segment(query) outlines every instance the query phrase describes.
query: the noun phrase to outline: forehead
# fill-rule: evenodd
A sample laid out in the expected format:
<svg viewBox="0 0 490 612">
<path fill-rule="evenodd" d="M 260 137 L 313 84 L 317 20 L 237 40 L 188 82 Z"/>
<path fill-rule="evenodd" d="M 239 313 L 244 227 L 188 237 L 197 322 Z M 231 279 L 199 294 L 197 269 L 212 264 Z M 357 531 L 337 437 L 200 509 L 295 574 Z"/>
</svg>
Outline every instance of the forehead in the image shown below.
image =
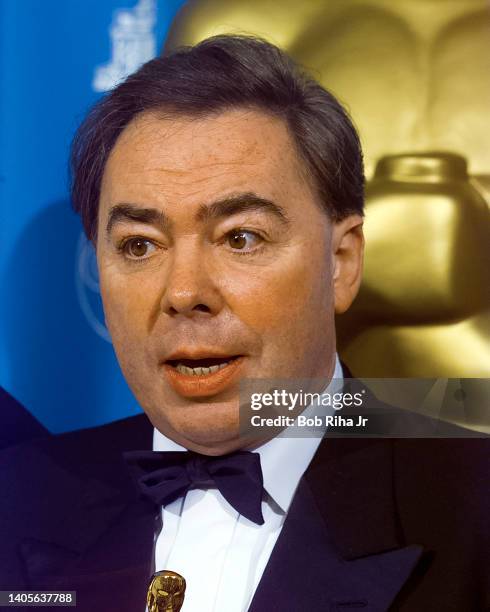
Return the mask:
<svg viewBox="0 0 490 612">
<path fill-rule="evenodd" d="M 285 190 L 309 190 L 305 167 L 298 155 L 295 144 L 284 122 L 279 118 L 253 109 L 235 109 L 204 117 L 164 116 L 154 113 L 145 113 L 135 118 L 124 130 L 110 154 L 105 170 L 102 184 L 103 200 L 109 198 L 113 200 L 134 195 L 154 197 L 156 189 L 163 195 L 186 198 L 199 193 L 201 197 L 223 195 L 228 190 L 234 191 L 253 188 L 266 190 L 265 196 L 281 198 Z"/>
</svg>

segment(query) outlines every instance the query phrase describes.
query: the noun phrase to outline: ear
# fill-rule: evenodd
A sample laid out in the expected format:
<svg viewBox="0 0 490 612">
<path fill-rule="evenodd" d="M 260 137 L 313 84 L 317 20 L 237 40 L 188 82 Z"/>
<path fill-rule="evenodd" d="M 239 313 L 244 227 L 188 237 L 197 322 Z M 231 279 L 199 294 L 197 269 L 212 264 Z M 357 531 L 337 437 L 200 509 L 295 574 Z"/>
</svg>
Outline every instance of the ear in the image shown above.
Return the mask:
<svg viewBox="0 0 490 612">
<path fill-rule="evenodd" d="M 353 214 L 338 222 L 333 225 L 332 240 L 333 267 L 334 271 L 333 278 L 334 286 L 335 312 L 339 314 L 344 312 L 349 308 L 358 292 L 361 283 L 364 247 L 364 237 L 362 228 L 363 220 L 361 215 Z"/>
</svg>

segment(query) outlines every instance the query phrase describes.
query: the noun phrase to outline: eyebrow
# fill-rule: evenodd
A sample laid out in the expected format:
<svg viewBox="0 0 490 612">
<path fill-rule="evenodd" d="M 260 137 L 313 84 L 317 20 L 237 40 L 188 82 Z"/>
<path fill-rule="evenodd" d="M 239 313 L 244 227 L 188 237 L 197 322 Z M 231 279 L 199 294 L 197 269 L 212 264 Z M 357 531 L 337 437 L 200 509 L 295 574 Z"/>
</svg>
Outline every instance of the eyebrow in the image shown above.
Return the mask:
<svg viewBox="0 0 490 612">
<path fill-rule="evenodd" d="M 166 215 L 160 210 L 155 208 L 143 207 L 134 204 L 122 203 L 111 207 L 108 216 L 108 220 L 105 232 L 109 235 L 114 226 L 118 223 L 130 222 L 133 221 L 145 224 L 154 225 L 158 225 L 163 228 L 167 227 L 170 223 Z"/>
<path fill-rule="evenodd" d="M 195 218 L 201 222 L 232 216 L 241 212 L 260 211 L 273 215 L 284 225 L 289 225 L 289 219 L 282 207 L 275 203 L 254 193 L 249 192 L 244 194 L 233 195 L 214 202 L 208 205 L 201 205 Z M 115 224 L 131 221 L 152 225 L 157 225 L 164 229 L 168 228 L 172 223 L 164 212 L 156 208 L 144 207 L 128 203 L 122 203 L 112 206 L 109 212 L 106 231 L 109 235 Z"/>
<path fill-rule="evenodd" d="M 202 205 L 197 214 L 197 219 L 201 221 L 206 221 L 223 217 L 227 217 L 241 212 L 256 211 L 260 211 L 273 215 L 285 225 L 289 225 L 289 220 L 286 213 L 282 207 L 272 201 L 265 198 L 261 197 L 254 193 L 249 192 L 232 196 L 233 195 L 214 202 L 208 205 Z"/>
</svg>

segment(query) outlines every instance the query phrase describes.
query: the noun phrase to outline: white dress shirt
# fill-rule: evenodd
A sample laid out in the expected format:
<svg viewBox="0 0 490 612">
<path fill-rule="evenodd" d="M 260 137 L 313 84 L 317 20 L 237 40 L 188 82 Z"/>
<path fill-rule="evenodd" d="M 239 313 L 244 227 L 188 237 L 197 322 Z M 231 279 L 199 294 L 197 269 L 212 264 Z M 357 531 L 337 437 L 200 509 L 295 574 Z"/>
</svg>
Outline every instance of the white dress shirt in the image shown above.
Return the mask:
<svg viewBox="0 0 490 612">
<path fill-rule="evenodd" d="M 281 530 L 299 481 L 309 465 L 321 441 L 321 435 L 314 437 L 287 437 L 284 433 L 254 449 L 260 454 L 265 493 L 262 500 L 263 525 L 257 525 L 238 513 L 224 498 L 217 488 L 190 489 L 184 497 L 162 507 L 162 529 L 156 540 L 155 549 L 155 571 L 166 569 L 178 572 L 186 579 L 187 587 L 182 612 L 242 612 L 248 609 Z M 186 451 L 183 447 L 168 439 L 155 429 L 153 447 L 155 451 Z M 332 393 L 333 384 L 337 388 L 342 375 L 340 363 L 337 356 L 332 383 L 323 391 Z"/>
</svg>

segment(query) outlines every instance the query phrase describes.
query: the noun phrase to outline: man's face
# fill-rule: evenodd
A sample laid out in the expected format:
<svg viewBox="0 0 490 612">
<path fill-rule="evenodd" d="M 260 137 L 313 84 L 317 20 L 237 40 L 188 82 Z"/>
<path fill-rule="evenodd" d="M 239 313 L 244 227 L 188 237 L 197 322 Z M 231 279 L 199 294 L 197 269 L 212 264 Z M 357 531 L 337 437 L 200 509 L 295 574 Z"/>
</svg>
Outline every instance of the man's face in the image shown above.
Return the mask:
<svg viewBox="0 0 490 612">
<path fill-rule="evenodd" d="M 128 125 L 112 150 L 103 175 L 98 224 L 97 255 L 106 320 L 122 370 L 133 392 L 155 427 L 172 439 L 190 449 L 209 454 L 220 454 L 241 447 L 238 428 L 239 381 L 243 378 L 326 378 L 332 374 L 335 354 L 334 317 L 334 273 L 339 239 L 329 218 L 321 209 L 283 121 L 256 110 L 232 110 L 203 118 L 178 117 L 163 118 L 155 114 L 143 114 Z"/>
</svg>

